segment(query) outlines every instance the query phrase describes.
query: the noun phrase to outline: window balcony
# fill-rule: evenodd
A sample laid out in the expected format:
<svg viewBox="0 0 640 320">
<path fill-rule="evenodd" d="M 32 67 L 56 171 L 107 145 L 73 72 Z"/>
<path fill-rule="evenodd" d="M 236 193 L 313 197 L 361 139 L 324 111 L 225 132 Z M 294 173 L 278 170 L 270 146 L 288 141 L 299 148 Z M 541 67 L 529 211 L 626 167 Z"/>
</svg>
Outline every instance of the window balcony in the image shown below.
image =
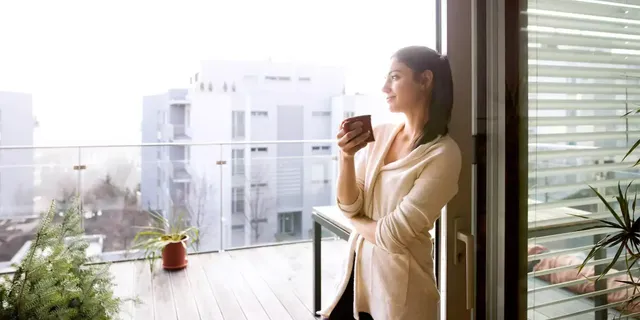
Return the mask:
<svg viewBox="0 0 640 320">
<path fill-rule="evenodd" d="M 192 136 L 192 132 L 191 128 L 187 125 L 183 124 L 173 124 L 173 134 L 170 139 L 171 141 L 176 142 L 185 142 L 190 141 Z"/>
</svg>

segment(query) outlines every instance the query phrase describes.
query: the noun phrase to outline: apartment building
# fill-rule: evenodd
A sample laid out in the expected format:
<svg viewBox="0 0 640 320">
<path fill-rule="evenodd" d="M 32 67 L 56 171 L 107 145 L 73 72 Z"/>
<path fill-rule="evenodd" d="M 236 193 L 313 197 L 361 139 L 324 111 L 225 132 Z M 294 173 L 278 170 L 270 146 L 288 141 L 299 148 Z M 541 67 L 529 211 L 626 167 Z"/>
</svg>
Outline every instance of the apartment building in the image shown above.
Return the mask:
<svg viewBox="0 0 640 320">
<path fill-rule="evenodd" d="M 36 214 L 33 209 L 34 167 L 34 154 L 33 149 L 13 149 L 11 150 L 0 150 L 0 217 L 27 217 Z M 26 93 L 8 92 L 0 92 L 0 146 L 33 145 L 35 122 L 32 107 L 32 96 Z"/>
<path fill-rule="evenodd" d="M 291 141 L 333 139 L 336 126 L 332 114 L 335 98 L 343 95 L 345 84 L 344 72 L 341 68 L 300 64 L 268 62 L 204 61 L 190 80 L 191 88 L 170 90 L 165 93 L 144 98 L 142 142 L 198 142 L 198 146 L 149 147 L 142 151 L 142 198 L 145 206 L 166 211 L 175 210 L 179 204 L 192 215 L 204 231 L 202 246 L 213 248 L 218 247 L 222 241 L 226 247 L 308 237 L 312 227 L 310 212 L 313 206 L 330 204 L 332 196 L 332 143 L 291 142 Z"/>
</svg>

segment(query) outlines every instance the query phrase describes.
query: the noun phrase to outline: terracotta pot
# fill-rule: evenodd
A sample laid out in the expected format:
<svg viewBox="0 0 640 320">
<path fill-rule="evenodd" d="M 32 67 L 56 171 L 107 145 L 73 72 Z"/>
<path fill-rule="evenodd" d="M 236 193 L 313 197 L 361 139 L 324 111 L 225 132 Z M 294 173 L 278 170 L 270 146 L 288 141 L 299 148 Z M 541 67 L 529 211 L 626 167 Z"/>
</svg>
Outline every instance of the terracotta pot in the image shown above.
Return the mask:
<svg viewBox="0 0 640 320">
<path fill-rule="evenodd" d="M 163 248 L 162 252 L 163 268 L 167 270 L 177 270 L 182 269 L 186 267 L 188 263 L 187 256 L 187 251 L 185 247 L 186 243 L 189 239 L 188 235 L 180 242 L 174 242 L 167 245 Z"/>
</svg>

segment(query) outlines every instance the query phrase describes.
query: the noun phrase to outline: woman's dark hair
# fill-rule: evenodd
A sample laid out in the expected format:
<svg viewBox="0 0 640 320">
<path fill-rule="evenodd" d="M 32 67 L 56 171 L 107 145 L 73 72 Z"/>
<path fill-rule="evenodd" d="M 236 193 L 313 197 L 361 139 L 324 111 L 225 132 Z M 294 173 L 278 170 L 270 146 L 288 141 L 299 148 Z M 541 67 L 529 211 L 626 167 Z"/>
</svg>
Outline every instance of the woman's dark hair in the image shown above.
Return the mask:
<svg viewBox="0 0 640 320">
<path fill-rule="evenodd" d="M 432 49 L 422 46 L 409 46 L 399 50 L 392 56 L 399 62 L 403 63 L 413 71 L 414 76 L 414 80 L 419 81 L 421 76 L 424 71 L 429 70 L 433 73 L 433 83 L 431 97 L 431 102 L 429 108 L 428 120 L 423 129 L 422 133 L 415 141 L 413 147 L 414 149 L 421 145 L 432 141 L 440 135 L 446 135 L 448 132 L 448 125 L 450 120 L 453 104 L 453 84 L 451 70 L 448 59 Z"/>
</svg>

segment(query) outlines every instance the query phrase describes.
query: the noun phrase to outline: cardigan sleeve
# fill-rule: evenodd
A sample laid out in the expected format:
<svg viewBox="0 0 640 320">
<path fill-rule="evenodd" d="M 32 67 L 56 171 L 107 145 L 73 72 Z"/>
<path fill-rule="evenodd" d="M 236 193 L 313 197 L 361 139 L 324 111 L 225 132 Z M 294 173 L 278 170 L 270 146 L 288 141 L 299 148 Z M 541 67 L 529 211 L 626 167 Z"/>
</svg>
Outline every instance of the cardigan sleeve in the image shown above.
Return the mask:
<svg viewBox="0 0 640 320">
<path fill-rule="evenodd" d="M 346 217 L 350 218 L 356 216 L 362 209 L 364 205 L 364 183 L 369 145 L 358 152 L 355 157 L 356 184 L 358 188 L 358 196 L 354 203 L 350 204 L 345 204 L 340 202 L 336 196 L 337 205 Z"/>
<path fill-rule="evenodd" d="M 375 239 L 376 245 L 386 251 L 393 253 L 404 253 L 409 243 L 419 235 L 424 229 L 433 225 L 435 220 L 440 217 L 442 208 L 458 193 L 458 180 L 461 168 L 461 156 L 458 148 L 432 156 L 431 160 L 427 162 L 409 192 L 402 199 L 391 213 L 377 221 Z"/>
</svg>

